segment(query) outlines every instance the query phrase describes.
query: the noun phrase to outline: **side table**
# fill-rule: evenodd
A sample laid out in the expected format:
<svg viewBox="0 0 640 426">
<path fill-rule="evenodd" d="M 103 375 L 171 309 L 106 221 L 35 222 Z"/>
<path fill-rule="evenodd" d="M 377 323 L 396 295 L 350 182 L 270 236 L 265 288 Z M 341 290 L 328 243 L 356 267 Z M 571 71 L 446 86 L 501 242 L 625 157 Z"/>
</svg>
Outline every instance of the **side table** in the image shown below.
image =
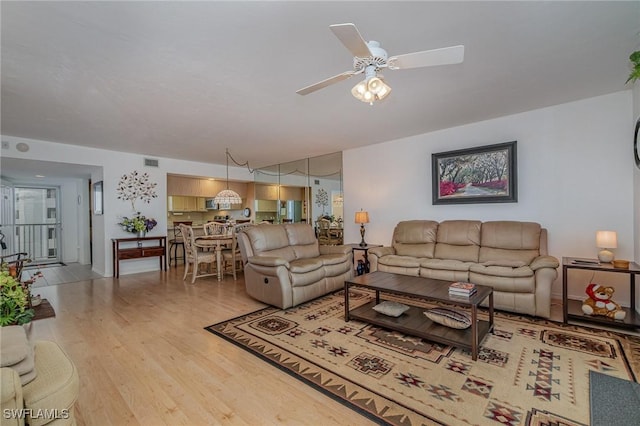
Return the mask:
<svg viewBox="0 0 640 426">
<path fill-rule="evenodd" d="M 569 257 L 562 257 L 563 277 L 563 321 L 566 325 L 569 319 L 605 324 L 613 327 L 640 328 L 640 316 L 636 311 L 636 281 L 635 277 L 640 274 L 640 267 L 637 263 L 631 262 L 628 269 L 615 268 L 612 263 L 601 263 L 594 259 L 589 259 Z M 604 316 L 592 316 L 584 314 L 582 310 L 582 302 L 577 300 L 568 300 L 568 270 L 572 269 L 606 272 L 629 274 L 630 296 L 630 308 L 623 308 L 626 312 L 626 316 L 624 320 L 616 320 L 610 319 Z"/>
<path fill-rule="evenodd" d="M 120 267 L 120 261 L 124 260 L 151 257 L 159 257 L 160 270 L 167 270 L 166 249 L 166 236 L 159 236 L 155 237 L 142 237 L 122 238 L 112 239 L 113 274 L 115 278 L 119 278 Z M 144 244 L 145 241 L 151 241 L 153 245 L 149 246 Z M 121 247 L 122 244 L 128 247 Z M 132 243 L 137 243 L 134 247 Z"/>
<path fill-rule="evenodd" d="M 352 243 L 350 244 L 346 244 L 346 246 L 351 247 L 354 254 L 355 255 L 355 250 L 362 250 L 364 259 L 364 273 L 370 273 L 370 263 L 368 259 L 368 249 L 376 247 L 382 247 L 382 245 L 376 244 L 367 244 L 363 246 L 358 243 Z M 356 275 L 362 275 L 360 272 Z M 355 256 L 354 257 L 354 263 L 355 261 Z"/>
</svg>

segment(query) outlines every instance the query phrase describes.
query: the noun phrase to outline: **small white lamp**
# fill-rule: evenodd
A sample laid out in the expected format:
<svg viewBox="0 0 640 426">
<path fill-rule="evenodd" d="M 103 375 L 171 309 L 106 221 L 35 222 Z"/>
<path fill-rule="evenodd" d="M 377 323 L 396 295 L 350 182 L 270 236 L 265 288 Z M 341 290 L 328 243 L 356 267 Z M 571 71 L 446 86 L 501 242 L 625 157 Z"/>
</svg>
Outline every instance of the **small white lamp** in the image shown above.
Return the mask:
<svg viewBox="0 0 640 426">
<path fill-rule="evenodd" d="M 614 231 L 597 231 L 596 236 L 596 244 L 598 248 L 603 249 L 598 252 L 598 258 L 600 262 L 608 263 L 612 262 L 614 258 L 614 253 L 608 249 L 617 248 L 617 233 Z"/>
</svg>

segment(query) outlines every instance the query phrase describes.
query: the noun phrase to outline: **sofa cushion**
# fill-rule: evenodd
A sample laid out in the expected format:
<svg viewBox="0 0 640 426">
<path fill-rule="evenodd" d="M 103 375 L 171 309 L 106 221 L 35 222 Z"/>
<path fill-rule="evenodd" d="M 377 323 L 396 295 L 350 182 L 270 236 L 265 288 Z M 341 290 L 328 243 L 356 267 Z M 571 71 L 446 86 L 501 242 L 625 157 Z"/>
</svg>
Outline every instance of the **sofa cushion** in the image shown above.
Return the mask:
<svg viewBox="0 0 640 426">
<path fill-rule="evenodd" d="M 437 241 L 435 247 L 434 257 L 440 259 L 453 259 L 463 261 L 474 262 L 478 262 L 481 225 L 481 221 L 455 220 L 444 221 L 439 224 L 437 232 Z"/>
<path fill-rule="evenodd" d="M 540 254 L 539 248 L 540 244 L 541 227 L 538 223 L 528 222 L 506 221 L 495 221 L 482 223 L 482 234 L 479 260 L 480 264 L 489 261 L 522 261 L 528 264 Z"/>
<path fill-rule="evenodd" d="M 472 321 L 470 316 L 468 313 L 455 310 L 448 308 L 434 308 L 424 312 L 424 315 L 434 322 L 456 329 L 465 329 L 471 326 Z"/>
<path fill-rule="evenodd" d="M 290 267 L 289 269 L 291 273 L 305 273 L 313 271 L 319 269 L 323 266 L 323 261 L 319 258 L 313 258 L 309 259 L 297 259 L 290 262 Z"/>
<path fill-rule="evenodd" d="M 312 258 L 320 255 L 318 240 L 316 239 L 315 232 L 311 226 L 307 224 L 300 223 L 296 224 L 288 224 L 284 226 L 287 234 L 289 243 L 293 248 L 296 258 Z"/>
<path fill-rule="evenodd" d="M 539 250 L 541 227 L 538 223 L 530 222 L 508 221 L 491 221 L 482 223 L 482 231 L 481 246 L 504 249 L 525 250 Z"/>
<path fill-rule="evenodd" d="M 438 222 L 425 220 L 415 220 L 413 221 L 403 221 L 398 223 L 394 230 L 393 239 L 393 246 L 397 255 L 403 256 L 424 257 L 432 258 L 434 255 L 434 248 L 438 226 Z"/>
<path fill-rule="evenodd" d="M 332 265 L 344 263 L 350 259 L 350 254 L 339 254 L 335 253 L 337 254 L 324 254 L 319 256 L 319 258 L 322 262 L 323 265 Z"/>
<path fill-rule="evenodd" d="M 420 267 L 420 264 L 423 259 L 418 258 L 410 256 L 388 255 L 378 259 L 378 264 L 382 265 L 412 268 L 416 268 Z"/>
<path fill-rule="evenodd" d="M 535 275 L 531 276 L 505 276 L 487 275 L 471 271 L 469 273 L 469 282 L 472 282 L 476 284 L 489 286 L 494 289 L 494 293 L 499 292 L 511 293 L 513 295 L 523 293 L 536 293 L 536 280 Z"/>
<path fill-rule="evenodd" d="M 423 259 L 420 264 L 421 267 L 425 268 L 442 270 L 461 271 L 468 271 L 470 267 L 474 263 L 468 262 L 463 262 L 458 260 L 440 259 Z"/>
<path fill-rule="evenodd" d="M 247 236 L 251 244 L 254 256 L 255 255 L 279 256 L 284 258 L 288 261 L 294 260 L 296 257 L 294 252 L 290 245 L 287 233 L 284 227 L 280 226 L 273 226 L 265 224 L 247 228 L 244 232 Z"/>
<path fill-rule="evenodd" d="M 401 303 L 393 301 L 384 301 L 372 307 L 372 309 L 381 314 L 393 317 L 398 317 L 408 310 L 410 309 L 410 307 Z"/>
<path fill-rule="evenodd" d="M 534 271 L 528 266 L 515 267 L 503 266 L 487 266 L 480 264 L 472 264 L 469 270 L 472 272 L 493 276 L 500 277 L 530 277 L 534 275 Z"/>
<path fill-rule="evenodd" d="M 54 408 L 58 410 L 68 410 L 70 417 L 69 424 L 75 424 L 73 407 L 79 393 L 79 377 L 75 366 L 67 355 L 56 343 L 48 341 L 36 341 L 35 346 L 35 363 L 38 374 L 37 378 L 23 387 L 24 406 L 34 414 L 28 414 L 27 423 L 33 426 L 38 426 L 49 423 L 51 419 L 46 416 L 35 416 L 36 413 Z"/>
<path fill-rule="evenodd" d="M 16 325 L 1 327 L 0 330 L 0 367 L 6 367 L 14 365 L 24 360 L 32 349 L 29 344 L 24 327 Z"/>
</svg>

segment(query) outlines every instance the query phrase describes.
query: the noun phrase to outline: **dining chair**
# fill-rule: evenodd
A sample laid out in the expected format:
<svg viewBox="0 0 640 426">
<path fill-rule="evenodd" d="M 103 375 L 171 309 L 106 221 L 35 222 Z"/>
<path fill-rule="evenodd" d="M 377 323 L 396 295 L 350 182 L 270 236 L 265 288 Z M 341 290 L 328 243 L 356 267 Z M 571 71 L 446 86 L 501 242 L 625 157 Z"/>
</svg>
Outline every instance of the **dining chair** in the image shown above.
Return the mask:
<svg viewBox="0 0 640 426">
<path fill-rule="evenodd" d="M 232 229 L 232 244 L 230 249 L 226 249 L 222 251 L 223 261 L 223 268 L 224 272 L 233 276 L 236 281 L 238 272 L 243 270 L 243 263 L 238 241 L 237 235 L 242 232 L 247 228 L 254 226 L 253 224 L 249 223 L 235 225 Z"/>
<path fill-rule="evenodd" d="M 318 231 L 318 241 L 320 245 L 338 245 L 342 244 L 342 238 L 339 230 L 331 229 L 331 221 L 327 219 L 322 218 L 317 221 Z"/>
<path fill-rule="evenodd" d="M 211 276 L 217 276 L 217 270 L 212 273 L 212 265 L 216 266 L 216 255 L 215 251 L 208 251 L 201 248 L 196 245 L 196 238 L 192 227 L 184 224 L 179 225 L 184 240 L 185 254 L 185 269 L 183 277 L 183 281 L 185 280 L 189 272 L 189 265 L 193 265 L 192 278 L 191 283 L 194 283 L 196 278 Z M 199 264 L 207 264 L 207 273 L 199 274 Z"/>
<path fill-rule="evenodd" d="M 179 225 L 182 224 L 190 226 L 192 225 L 192 221 L 173 221 L 174 231 L 174 237 L 169 240 L 169 258 L 170 267 L 173 260 L 174 265 L 177 265 L 177 259 L 185 259 L 185 253 L 184 238 L 181 232 Z M 182 257 L 177 257 L 178 248 L 181 248 L 182 252 Z"/>
<path fill-rule="evenodd" d="M 227 224 L 222 222 L 212 221 L 213 222 L 208 222 L 203 225 L 204 229 L 204 235 L 222 235 L 226 234 L 228 226 Z"/>
</svg>

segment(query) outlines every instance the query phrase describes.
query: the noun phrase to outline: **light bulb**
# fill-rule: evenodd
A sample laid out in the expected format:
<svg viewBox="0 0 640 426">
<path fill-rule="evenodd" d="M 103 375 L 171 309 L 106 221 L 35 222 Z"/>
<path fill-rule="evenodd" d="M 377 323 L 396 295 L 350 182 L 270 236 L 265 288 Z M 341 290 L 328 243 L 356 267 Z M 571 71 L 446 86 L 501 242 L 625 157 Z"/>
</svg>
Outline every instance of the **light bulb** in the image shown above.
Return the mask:
<svg viewBox="0 0 640 426">
<path fill-rule="evenodd" d="M 368 90 L 369 90 L 375 94 L 378 94 L 380 90 L 384 90 L 384 84 L 381 80 L 381 79 L 377 77 L 374 77 L 369 80 L 368 85 Z"/>
</svg>

